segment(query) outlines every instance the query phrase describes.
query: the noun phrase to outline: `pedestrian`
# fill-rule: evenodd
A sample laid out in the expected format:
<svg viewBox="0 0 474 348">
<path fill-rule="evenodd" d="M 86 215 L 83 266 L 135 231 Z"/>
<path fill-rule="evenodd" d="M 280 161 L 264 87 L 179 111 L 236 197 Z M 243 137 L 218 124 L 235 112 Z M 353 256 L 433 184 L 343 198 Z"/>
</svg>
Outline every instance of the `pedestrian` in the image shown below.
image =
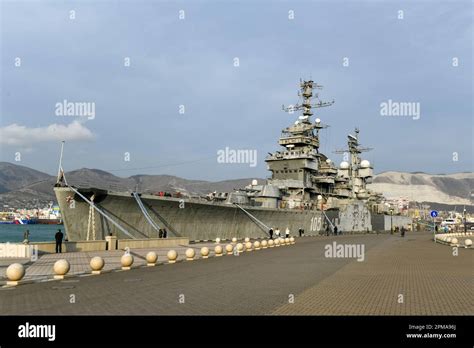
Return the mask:
<svg viewBox="0 0 474 348">
<path fill-rule="evenodd" d="M 405 232 L 406 232 L 405 226 L 402 226 L 401 229 L 401 237 L 404 237 L 405 236 Z"/>
<path fill-rule="evenodd" d="M 63 232 L 62 234 L 61 229 L 58 229 L 58 231 L 55 235 L 56 247 L 56 253 L 62 253 L 62 248 Z"/>
<path fill-rule="evenodd" d="M 163 228 L 163 238 L 167 238 L 167 232 L 166 228 Z"/>
<path fill-rule="evenodd" d="M 329 225 L 327 225 L 326 228 L 326 236 L 329 236 L 330 228 L 329 230 Z"/>
<path fill-rule="evenodd" d="M 280 236 L 280 231 L 278 227 L 277 227 L 275 231 L 276 238 L 279 238 Z"/>
<path fill-rule="evenodd" d="M 270 238 L 271 239 L 273 239 L 273 232 L 274 234 L 273 228 L 270 228 L 269 232 Z"/>
<path fill-rule="evenodd" d="M 334 235 L 337 236 L 338 234 L 338 229 L 336 225 L 334 228 Z"/>
<path fill-rule="evenodd" d="M 285 233 L 285 238 L 289 238 L 290 232 L 289 228 L 287 226 Z"/>
<path fill-rule="evenodd" d="M 28 229 L 24 232 L 24 237 L 23 244 L 29 244 L 29 235 L 30 233 Z"/>
<path fill-rule="evenodd" d="M 163 238 L 163 229 L 159 229 L 159 233 L 158 234 L 159 238 Z"/>
<path fill-rule="evenodd" d="M 301 229 L 300 227 L 298 233 L 299 231 L 299 237 L 302 237 L 303 231 L 302 227 Z"/>
</svg>

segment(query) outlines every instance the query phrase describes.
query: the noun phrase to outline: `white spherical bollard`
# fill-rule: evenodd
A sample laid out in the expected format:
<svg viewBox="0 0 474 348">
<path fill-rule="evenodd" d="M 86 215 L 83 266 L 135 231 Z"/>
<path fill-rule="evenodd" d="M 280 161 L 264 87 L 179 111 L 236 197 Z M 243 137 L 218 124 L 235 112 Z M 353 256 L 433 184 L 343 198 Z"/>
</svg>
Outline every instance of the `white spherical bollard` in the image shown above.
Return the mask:
<svg viewBox="0 0 474 348">
<path fill-rule="evenodd" d="M 216 238 L 215 241 L 215 243 L 219 244 L 221 240 L 220 238 Z"/>
<path fill-rule="evenodd" d="M 188 248 L 185 252 L 187 262 L 188 261 L 193 261 L 195 256 L 195 250 L 192 248 Z"/>
<path fill-rule="evenodd" d="M 452 238 L 451 240 L 451 244 L 456 245 L 458 243 L 458 239 L 456 238 Z"/>
<path fill-rule="evenodd" d="M 155 252 L 151 251 L 146 254 L 147 267 L 148 266 L 155 266 L 158 258 L 158 256 Z"/>
<path fill-rule="evenodd" d="M 121 260 L 122 270 L 130 270 L 132 265 L 134 261 L 134 259 L 132 255 L 128 253 L 124 253 L 126 254 L 122 255 Z"/>
<path fill-rule="evenodd" d="M 168 262 L 170 264 L 175 263 L 177 259 L 178 255 L 178 254 L 175 250 L 171 249 L 172 250 L 169 250 L 167 254 Z"/>
<path fill-rule="evenodd" d="M 246 243 L 250 241 L 250 239 L 251 238 L 247 237 L 244 239 L 245 243 Z"/>
<path fill-rule="evenodd" d="M 105 262 L 103 258 L 99 256 L 94 256 L 90 261 L 90 266 L 92 270 L 92 274 L 101 274 L 101 270 L 102 270 L 105 264 Z"/>
<path fill-rule="evenodd" d="M 237 243 L 237 238 L 235 237 L 232 238 L 232 243 Z"/>
<path fill-rule="evenodd" d="M 244 245 L 242 243 L 238 243 L 236 246 L 237 250 L 239 253 L 243 252 L 244 248 Z"/>
<path fill-rule="evenodd" d="M 222 256 L 223 250 L 222 246 L 218 245 L 214 248 L 215 254 L 215 256 L 218 257 Z"/>
<path fill-rule="evenodd" d="M 70 269 L 70 265 L 68 261 L 64 259 L 61 259 L 56 261 L 53 267 L 53 270 L 55 274 L 54 277 L 54 279 L 64 279 L 64 277 L 68 272 Z"/>
<path fill-rule="evenodd" d="M 470 239 L 466 239 L 464 242 L 465 246 L 467 247 L 471 247 L 472 245 L 472 240 Z"/>
<path fill-rule="evenodd" d="M 290 238 L 285 238 L 285 244 L 288 245 L 290 244 Z"/>
<path fill-rule="evenodd" d="M 252 243 L 249 241 L 245 243 L 246 251 L 248 252 L 252 251 Z"/>
<path fill-rule="evenodd" d="M 267 240 L 262 240 L 261 245 L 262 248 L 265 249 L 268 247 L 268 243 Z"/>
<path fill-rule="evenodd" d="M 260 243 L 259 241 L 255 241 L 253 245 L 255 250 L 260 250 Z"/>
<path fill-rule="evenodd" d="M 7 285 L 11 286 L 15 286 L 18 285 L 19 281 L 24 277 L 25 273 L 25 269 L 23 265 L 19 263 L 14 263 L 7 267 L 6 273 L 7 281 Z"/>
<path fill-rule="evenodd" d="M 225 247 L 225 249 L 227 253 L 227 255 L 232 255 L 233 253 L 233 245 L 231 244 L 227 244 Z"/>
<path fill-rule="evenodd" d="M 206 247 L 202 247 L 200 252 L 203 259 L 207 259 L 209 256 L 209 249 Z"/>
<path fill-rule="evenodd" d="M 295 244 L 295 238 L 293 237 L 288 238 L 290 239 L 290 243 L 293 244 Z"/>
<path fill-rule="evenodd" d="M 276 238 L 274 241 L 275 246 L 278 247 L 280 246 L 280 242 L 279 238 Z"/>
<path fill-rule="evenodd" d="M 273 246 L 274 248 L 274 242 L 271 238 L 268 242 L 268 246 L 272 248 Z"/>
<path fill-rule="evenodd" d="M 447 237 L 445 241 L 448 243 L 451 243 L 451 239 L 453 239 L 451 237 Z"/>
</svg>

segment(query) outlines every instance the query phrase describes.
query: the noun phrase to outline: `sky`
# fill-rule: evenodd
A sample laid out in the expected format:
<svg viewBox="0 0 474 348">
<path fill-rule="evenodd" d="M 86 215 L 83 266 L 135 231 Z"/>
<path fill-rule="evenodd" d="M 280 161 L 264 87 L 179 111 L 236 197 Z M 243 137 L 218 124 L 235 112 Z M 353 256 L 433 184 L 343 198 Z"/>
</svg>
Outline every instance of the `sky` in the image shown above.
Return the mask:
<svg viewBox="0 0 474 348">
<path fill-rule="evenodd" d="M 318 92 L 322 101 L 336 101 L 332 106 L 315 110 L 315 116 L 331 126 L 321 132 L 321 151 L 338 164 L 343 159 L 333 151 L 345 147 L 347 135 L 359 127 L 361 144 L 374 149 L 362 155 L 372 163 L 376 174 L 388 170 L 435 173 L 473 172 L 473 91 L 472 76 L 473 14 L 471 1 L 226 1 L 199 0 L 191 2 L 164 1 L 1 1 L 0 159 L 53 174 L 57 171 L 61 140 L 65 140 L 63 169 L 98 168 L 123 177 L 138 174 L 166 174 L 200 180 L 221 180 L 268 176 L 265 159 L 268 153 L 279 149 L 278 140 L 282 129 L 296 121 L 299 115 L 282 112 L 282 106 L 298 103 L 299 79 L 311 79 L 325 87 Z M 218 152 L 226 150 L 248 150 L 257 155 L 255 163 L 220 163 Z M 396 105 L 411 105 L 397 114 Z M 80 103 L 86 103 L 89 113 L 79 110 Z M 57 104 L 74 106 L 69 113 Z M 389 114 L 381 110 L 390 104 Z"/>
</svg>

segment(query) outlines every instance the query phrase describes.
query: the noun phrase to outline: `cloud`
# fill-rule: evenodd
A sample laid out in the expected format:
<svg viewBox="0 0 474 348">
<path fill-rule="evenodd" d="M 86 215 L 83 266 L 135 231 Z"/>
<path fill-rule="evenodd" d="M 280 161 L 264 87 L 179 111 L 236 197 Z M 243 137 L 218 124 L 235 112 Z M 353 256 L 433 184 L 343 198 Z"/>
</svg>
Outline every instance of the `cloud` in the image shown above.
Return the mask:
<svg viewBox="0 0 474 348">
<path fill-rule="evenodd" d="M 0 144 L 19 146 L 27 146 L 39 143 L 50 142 L 55 142 L 63 140 L 69 141 L 78 140 L 88 140 L 94 137 L 93 133 L 86 127 L 77 121 L 74 121 L 68 125 L 52 124 L 46 127 L 30 128 L 16 124 L 12 124 L 5 127 L 0 127 Z"/>
</svg>

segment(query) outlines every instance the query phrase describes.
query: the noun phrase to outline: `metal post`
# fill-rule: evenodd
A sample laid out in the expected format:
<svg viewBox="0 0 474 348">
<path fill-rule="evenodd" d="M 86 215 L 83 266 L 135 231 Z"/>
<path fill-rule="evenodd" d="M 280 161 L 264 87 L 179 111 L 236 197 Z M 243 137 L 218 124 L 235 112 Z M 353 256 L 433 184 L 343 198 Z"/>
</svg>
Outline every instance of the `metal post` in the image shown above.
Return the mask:
<svg viewBox="0 0 474 348">
<path fill-rule="evenodd" d="M 391 233 L 393 236 L 393 209 L 390 209 L 391 217 Z"/>
<path fill-rule="evenodd" d="M 464 229 L 464 233 L 468 232 L 467 231 L 466 220 L 466 210 L 464 207 L 463 214 Z"/>
<path fill-rule="evenodd" d="M 62 168 L 62 163 L 63 153 L 64 145 L 65 141 L 63 140 L 61 143 L 61 148 L 59 164 L 57 179 L 57 182 L 59 182 L 61 174 Z"/>
</svg>

